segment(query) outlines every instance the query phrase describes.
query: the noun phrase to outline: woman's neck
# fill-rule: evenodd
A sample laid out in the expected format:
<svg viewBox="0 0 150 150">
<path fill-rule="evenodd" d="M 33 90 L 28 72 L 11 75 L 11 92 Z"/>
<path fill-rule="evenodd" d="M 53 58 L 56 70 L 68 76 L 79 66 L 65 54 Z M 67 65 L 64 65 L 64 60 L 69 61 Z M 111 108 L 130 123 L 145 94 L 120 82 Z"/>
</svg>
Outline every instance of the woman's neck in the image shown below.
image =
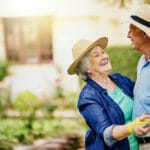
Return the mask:
<svg viewBox="0 0 150 150">
<path fill-rule="evenodd" d="M 116 87 L 114 82 L 109 78 L 108 74 L 97 74 L 95 75 L 91 75 L 90 77 L 101 86 L 107 90 L 107 91 L 111 92 L 115 90 L 115 86 Z"/>
<path fill-rule="evenodd" d="M 102 74 L 97 74 L 95 75 L 91 75 L 91 78 L 95 81 L 100 84 L 107 84 L 110 79 L 109 78 L 108 74 L 106 75 L 107 74 L 100 75 Z"/>
</svg>

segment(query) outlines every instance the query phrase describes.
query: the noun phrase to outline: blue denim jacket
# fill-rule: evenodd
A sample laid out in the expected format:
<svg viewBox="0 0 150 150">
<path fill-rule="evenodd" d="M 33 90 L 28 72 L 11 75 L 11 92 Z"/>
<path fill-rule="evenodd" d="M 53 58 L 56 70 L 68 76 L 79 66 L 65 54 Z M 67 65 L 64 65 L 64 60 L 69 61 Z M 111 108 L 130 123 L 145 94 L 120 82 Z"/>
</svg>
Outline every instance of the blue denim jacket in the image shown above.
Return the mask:
<svg viewBox="0 0 150 150">
<path fill-rule="evenodd" d="M 88 130 L 86 134 L 85 141 L 86 150 L 129 150 L 129 146 L 128 139 L 126 138 L 120 141 L 118 141 L 109 147 L 105 144 L 104 139 L 104 130 L 108 127 L 112 125 L 121 125 L 125 124 L 124 114 L 123 113 L 120 107 L 116 104 L 114 100 L 110 99 L 112 98 L 108 96 L 106 89 L 103 88 L 91 79 L 88 79 L 86 84 L 82 90 L 79 97 L 78 106 L 80 112 L 83 116 L 86 122 L 90 129 Z M 130 97 L 133 98 L 133 88 L 135 83 L 128 78 L 119 74 L 120 73 L 114 73 L 109 76 L 122 90 L 122 91 Z"/>
</svg>

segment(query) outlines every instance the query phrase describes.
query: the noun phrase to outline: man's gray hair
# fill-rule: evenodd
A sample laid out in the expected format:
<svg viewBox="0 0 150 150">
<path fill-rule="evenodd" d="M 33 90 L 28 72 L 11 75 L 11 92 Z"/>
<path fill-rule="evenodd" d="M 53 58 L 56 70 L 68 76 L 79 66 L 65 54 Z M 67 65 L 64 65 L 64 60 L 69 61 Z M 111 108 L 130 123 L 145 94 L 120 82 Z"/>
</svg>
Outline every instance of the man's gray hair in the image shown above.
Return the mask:
<svg viewBox="0 0 150 150">
<path fill-rule="evenodd" d="M 89 64 L 88 56 L 90 55 L 91 51 L 92 50 L 88 51 L 86 55 L 80 60 L 76 68 L 76 71 L 78 75 L 82 80 L 86 81 L 89 75 L 88 75 L 87 71 L 90 67 L 90 62 Z"/>
</svg>

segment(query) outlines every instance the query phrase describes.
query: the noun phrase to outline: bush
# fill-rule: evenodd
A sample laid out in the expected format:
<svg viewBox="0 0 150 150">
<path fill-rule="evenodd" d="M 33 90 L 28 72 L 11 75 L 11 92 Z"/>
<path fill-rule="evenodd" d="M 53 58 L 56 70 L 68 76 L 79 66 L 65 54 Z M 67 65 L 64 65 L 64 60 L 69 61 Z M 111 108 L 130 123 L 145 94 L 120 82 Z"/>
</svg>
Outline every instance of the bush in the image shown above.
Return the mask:
<svg viewBox="0 0 150 150">
<path fill-rule="evenodd" d="M 32 112 L 36 110 L 38 106 L 38 97 L 31 92 L 27 90 L 23 92 L 18 94 L 17 98 L 15 99 L 14 106 L 15 110 L 17 110 L 24 113 L 25 112 Z"/>
<path fill-rule="evenodd" d="M 3 60 L 0 60 L 0 81 L 2 81 L 8 74 L 8 62 Z"/>
<path fill-rule="evenodd" d="M 0 140 L 0 150 L 13 150 L 13 148 L 14 144 L 12 142 L 5 140 Z"/>
<path fill-rule="evenodd" d="M 4 119 L 0 121 L 0 142 L 1 140 L 5 141 L 9 141 L 7 142 L 16 144 L 20 143 L 29 144 L 33 142 L 33 138 L 31 136 L 31 132 L 30 130 L 26 125 L 28 121 L 29 120 L 13 119 Z"/>
<path fill-rule="evenodd" d="M 56 93 L 54 97 L 57 98 L 64 98 L 64 93 L 63 88 L 59 85 L 57 85 L 55 89 L 56 91 Z"/>
<path fill-rule="evenodd" d="M 31 123 L 31 128 L 28 128 L 27 123 L 28 123 L 28 119 L 17 119 L 13 118 L 15 119 L 2 119 L 0 122 L 0 150 L 1 150 L 1 147 L 7 148 L 6 147 L 10 148 L 14 145 L 16 145 L 20 143 L 25 144 L 30 144 L 34 142 L 34 140 L 42 138 L 46 138 L 58 136 L 66 136 L 71 135 L 74 133 L 78 133 L 82 135 L 83 133 L 83 131 L 87 130 L 87 126 L 85 126 L 85 124 L 82 118 L 78 118 L 78 120 L 66 120 L 62 118 L 40 119 L 33 120 L 32 125 Z"/>
<path fill-rule="evenodd" d="M 69 94 L 65 96 L 65 100 L 66 104 L 65 104 L 64 108 L 69 108 L 76 109 L 77 107 L 78 94 L 76 93 L 69 93 Z"/>
<path fill-rule="evenodd" d="M 141 56 L 142 55 L 138 52 L 132 49 L 131 46 L 127 45 L 123 45 L 121 46 L 113 46 L 106 48 L 106 54 L 107 52 L 110 57 L 110 59 L 112 66 L 112 73 L 117 72 L 129 77 L 133 80 L 136 80 L 136 73 L 137 63 L 139 59 Z"/>
<path fill-rule="evenodd" d="M 57 105 L 53 104 L 49 98 L 48 98 L 46 99 L 45 99 L 43 103 L 40 105 L 39 109 L 43 111 L 41 112 L 44 112 L 45 115 L 48 115 L 46 114 L 51 115 L 53 111 L 57 108 Z"/>
<path fill-rule="evenodd" d="M 11 99 L 10 101 L 10 96 L 9 89 L 4 88 L 0 88 L 0 117 L 5 117 L 6 116 L 5 112 L 6 114 L 5 110 L 12 106 Z"/>
</svg>

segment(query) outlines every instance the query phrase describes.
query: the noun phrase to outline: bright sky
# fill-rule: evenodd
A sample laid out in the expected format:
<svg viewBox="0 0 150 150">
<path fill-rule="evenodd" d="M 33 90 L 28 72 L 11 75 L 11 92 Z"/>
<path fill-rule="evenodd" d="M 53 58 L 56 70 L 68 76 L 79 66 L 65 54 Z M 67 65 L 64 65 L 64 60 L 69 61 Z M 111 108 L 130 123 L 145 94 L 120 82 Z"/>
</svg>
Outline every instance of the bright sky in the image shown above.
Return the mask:
<svg viewBox="0 0 150 150">
<path fill-rule="evenodd" d="M 54 1 L 52 0 L 0 0 L 0 16 L 6 16 L 4 17 L 9 16 L 18 16 L 33 15 L 37 15 L 51 13 L 54 11 L 55 7 Z"/>
<path fill-rule="evenodd" d="M 98 10 L 97 6 L 93 2 L 93 0 L 0 0 L 0 17 L 5 17 L 10 16 L 8 17 L 15 16 L 27 16 L 45 14 L 51 14 L 56 13 L 60 15 L 79 15 L 83 14 L 86 15 L 89 13 L 91 14 L 96 11 L 96 9 Z"/>
</svg>

